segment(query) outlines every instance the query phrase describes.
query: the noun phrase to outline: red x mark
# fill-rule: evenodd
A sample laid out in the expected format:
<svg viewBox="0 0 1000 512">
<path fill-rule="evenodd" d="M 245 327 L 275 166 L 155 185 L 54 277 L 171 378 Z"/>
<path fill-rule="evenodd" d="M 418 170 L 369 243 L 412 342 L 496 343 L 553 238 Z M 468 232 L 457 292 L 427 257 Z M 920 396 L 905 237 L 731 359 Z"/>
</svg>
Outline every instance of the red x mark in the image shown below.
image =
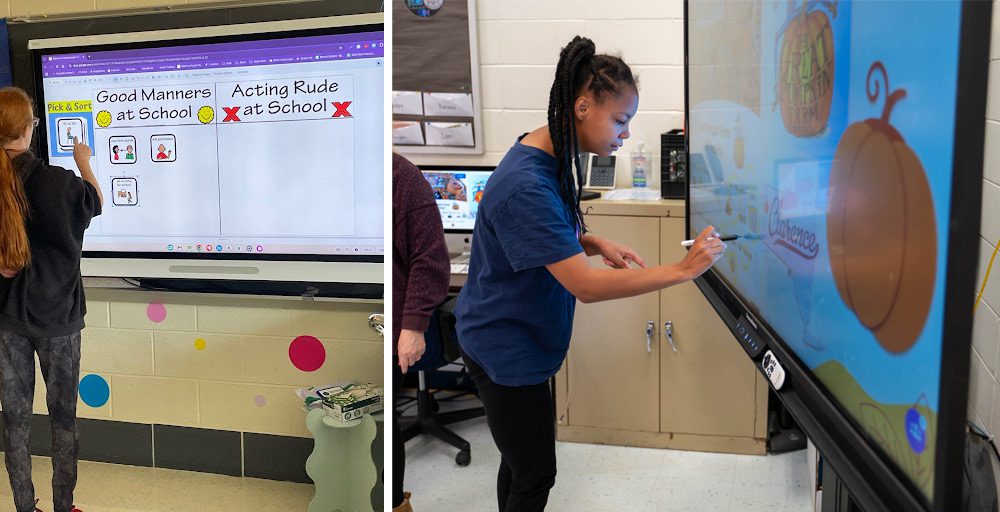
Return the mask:
<svg viewBox="0 0 1000 512">
<path fill-rule="evenodd" d="M 229 121 L 239 122 L 240 118 L 237 115 L 241 107 L 237 106 L 235 107 L 223 107 L 223 109 L 226 113 L 226 117 L 224 118 L 223 122 L 231 122 Z"/>
<path fill-rule="evenodd" d="M 336 108 L 336 112 L 334 113 L 332 117 L 353 117 L 347 109 L 351 104 L 351 100 L 346 102 L 332 102 L 332 105 Z"/>
</svg>

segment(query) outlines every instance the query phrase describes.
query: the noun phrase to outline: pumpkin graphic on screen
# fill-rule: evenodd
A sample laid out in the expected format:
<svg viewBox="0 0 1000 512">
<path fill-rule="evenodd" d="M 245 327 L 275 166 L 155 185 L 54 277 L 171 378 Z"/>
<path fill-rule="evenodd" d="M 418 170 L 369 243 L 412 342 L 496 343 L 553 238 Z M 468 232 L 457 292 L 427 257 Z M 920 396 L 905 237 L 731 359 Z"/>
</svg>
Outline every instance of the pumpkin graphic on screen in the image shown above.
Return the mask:
<svg viewBox="0 0 1000 512">
<path fill-rule="evenodd" d="M 903 353 L 915 343 L 926 321 L 932 298 L 935 279 L 937 244 L 933 200 L 923 164 L 889 120 L 893 109 L 907 94 L 902 88 L 890 93 L 887 71 L 881 62 L 874 62 L 867 76 L 867 97 L 874 104 L 879 96 L 879 84 L 873 80 L 876 70 L 882 74 L 886 98 L 881 117 L 851 124 L 842 135 L 837 147 L 830 177 L 830 197 L 827 219 L 828 248 L 832 273 L 840 296 L 865 327 L 871 330 L 880 345 L 890 353 Z"/>
<path fill-rule="evenodd" d="M 784 28 L 778 61 L 777 97 L 784 126 L 788 132 L 797 137 L 807 137 L 819 135 L 826 128 L 829 117 L 833 93 L 834 67 L 835 62 L 833 36 L 830 19 L 824 11 L 814 9 L 822 3 L 836 16 L 836 3 L 803 0 L 801 9 L 794 10 Z"/>
</svg>

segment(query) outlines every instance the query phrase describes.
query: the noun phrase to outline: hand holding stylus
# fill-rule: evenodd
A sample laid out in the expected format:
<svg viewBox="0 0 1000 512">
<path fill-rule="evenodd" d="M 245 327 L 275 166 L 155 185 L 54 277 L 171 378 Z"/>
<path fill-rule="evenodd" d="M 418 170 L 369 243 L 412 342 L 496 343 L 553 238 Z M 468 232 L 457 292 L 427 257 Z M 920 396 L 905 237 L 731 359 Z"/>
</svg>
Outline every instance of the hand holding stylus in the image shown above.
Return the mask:
<svg viewBox="0 0 1000 512">
<path fill-rule="evenodd" d="M 730 235 L 720 236 L 716 233 L 710 240 L 716 238 L 724 242 L 726 242 L 738 239 L 740 237 L 737 235 Z M 682 247 L 691 247 L 695 242 L 695 240 L 686 240 L 681 243 Z"/>
<path fill-rule="evenodd" d="M 693 242 L 690 249 L 681 264 L 688 272 L 692 279 L 698 277 L 710 268 L 725 252 L 726 245 L 722 238 L 715 230 L 713 226 L 707 226 Z"/>
</svg>

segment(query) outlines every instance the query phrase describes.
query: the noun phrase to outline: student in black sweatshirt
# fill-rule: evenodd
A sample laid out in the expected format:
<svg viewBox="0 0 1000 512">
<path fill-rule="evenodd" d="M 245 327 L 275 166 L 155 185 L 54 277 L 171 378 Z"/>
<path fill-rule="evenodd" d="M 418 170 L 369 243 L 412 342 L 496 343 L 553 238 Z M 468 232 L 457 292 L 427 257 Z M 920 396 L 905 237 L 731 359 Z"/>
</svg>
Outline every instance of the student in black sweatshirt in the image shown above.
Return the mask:
<svg viewBox="0 0 1000 512">
<path fill-rule="evenodd" d="M 55 512 L 81 512 L 73 506 L 73 492 L 76 486 L 79 437 L 76 428 L 76 411 L 80 366 L 80 342 L 86 309 L 80 269 L 83 236 L 93 217 L 101 214 L 103 199 L 98 182 L 90 166 L 91 149 L 84 144 L 75 144 L 74 154 L 82 179 L 69 170 L 48 165 L 29 151 L 31 139 L 39 121 L 34 115 L 32 102 L 22 89 L 4 87 L 0 92 L 0 264 L 0 401 L 2 407 L 5 460 L 17 512 L 35 512 L 36 499 L 31 478 L 31 462 L 29 444 L 35 375 L 34 358 L 37 353 L 47 390 L 46 398 L 52 431 L 53 497 Z"/>
</svg>

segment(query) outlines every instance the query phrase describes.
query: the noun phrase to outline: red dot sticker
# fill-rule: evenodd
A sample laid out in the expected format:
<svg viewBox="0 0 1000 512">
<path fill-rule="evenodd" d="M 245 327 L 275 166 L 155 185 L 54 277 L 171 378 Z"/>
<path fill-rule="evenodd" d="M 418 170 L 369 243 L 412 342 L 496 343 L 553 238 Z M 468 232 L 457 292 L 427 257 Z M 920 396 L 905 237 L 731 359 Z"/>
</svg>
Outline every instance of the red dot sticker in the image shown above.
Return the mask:
<svg viewBox="0 0 1000 512">
<path fill-rule="evenodd" d="M 321 342 L 316 338 L 312 336 L 299 336 L 292 341 L 289 347 L 289 357 L 293 365 L 300 370 L 306 372 L 312 372 L 317 370 L 324 364 L 326 356 L 325 348 Z"/>
<path fill-rule="evenodd" d="M 256 395 L 254 401 L 256 406 L 259 407 L 264 407 L 266 404 L 266 398 L 262 395 Z"/>
<path fill-rule="evenodd" d="M 149 320 L 155 323 L 160 323 L 164 321 L 167 315 L 166 309 L 164 305 L 160 303 L 152 303 L 147 306 L 146 314 Z"/>
</svg>

